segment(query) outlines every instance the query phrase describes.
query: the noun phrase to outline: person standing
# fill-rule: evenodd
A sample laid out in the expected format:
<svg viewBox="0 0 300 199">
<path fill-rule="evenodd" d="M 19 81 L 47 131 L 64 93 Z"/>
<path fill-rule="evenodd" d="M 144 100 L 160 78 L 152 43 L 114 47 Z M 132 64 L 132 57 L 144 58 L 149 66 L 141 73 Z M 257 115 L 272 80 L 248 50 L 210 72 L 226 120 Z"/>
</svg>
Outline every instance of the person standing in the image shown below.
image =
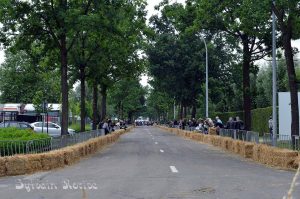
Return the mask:
<svg viewBox="0 0 300 199">
<path fill-rule="evenodd" d="M 271 115 L 268 122 L 270 136 L 272 140 L 273 134 L 273 120 Z"/>
</svg>

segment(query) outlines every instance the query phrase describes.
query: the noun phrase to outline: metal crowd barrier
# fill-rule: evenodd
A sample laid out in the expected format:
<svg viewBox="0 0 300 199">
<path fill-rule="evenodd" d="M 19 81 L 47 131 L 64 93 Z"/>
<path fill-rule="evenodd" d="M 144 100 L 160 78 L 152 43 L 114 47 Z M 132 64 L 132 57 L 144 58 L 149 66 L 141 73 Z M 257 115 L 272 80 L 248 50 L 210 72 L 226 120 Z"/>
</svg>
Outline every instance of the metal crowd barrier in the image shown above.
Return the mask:
<svg viewBox="0 0 300 199">
<path fill-rule="evenodd" d="M 104 129 L 97 129 L 99 130 L 87 131 L 89 132 L 76 133 L 73 135 L 66 135 L 58 137 L 47 138 L 31 140 L 26 141 L 16 140 L 0 140 L 0 156 L 9 156 L 17 154 L 29 154 L 40 153 L 49 151 L 62 148 L 68 146 L 69 146 L 86 141 L 92 138 L 95 138 L 100 136 L 104 136 Z"/>
</svg>

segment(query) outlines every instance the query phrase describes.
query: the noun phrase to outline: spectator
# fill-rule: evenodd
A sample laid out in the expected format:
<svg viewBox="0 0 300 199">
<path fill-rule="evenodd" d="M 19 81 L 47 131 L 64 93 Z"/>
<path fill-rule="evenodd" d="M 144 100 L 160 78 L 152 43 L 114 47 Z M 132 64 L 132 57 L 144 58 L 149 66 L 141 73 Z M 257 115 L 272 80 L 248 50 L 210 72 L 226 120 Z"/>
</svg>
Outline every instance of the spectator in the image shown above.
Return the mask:
<svg viewBox="0 0 300 199">
<path fill-rule="evenodd" d="M 231 117 L 230 116 L 226 124 L 226 129 L 233 129 L 233 118 Z"/>
<path fill-rule="evenodd" d="M 217 115 L 215 122 L 216 120 L 215 125 L 215 127 L 223 128 L 223 124 L 221 120 L 220 120 L 218 116 Z"/>
<path fill-rule="evenodd" d="M 237 115 L 235 125 L 235 129 L 241 130 L 244 129 L 244 122 L 241 120 L 240 119 Z"/>
<path fill-rule="evenodd" d="M 268 122 L 269 130 L 269 132 L 272 139 L 273 136 L 273 120 L 271 115 Z"/>
</svg>

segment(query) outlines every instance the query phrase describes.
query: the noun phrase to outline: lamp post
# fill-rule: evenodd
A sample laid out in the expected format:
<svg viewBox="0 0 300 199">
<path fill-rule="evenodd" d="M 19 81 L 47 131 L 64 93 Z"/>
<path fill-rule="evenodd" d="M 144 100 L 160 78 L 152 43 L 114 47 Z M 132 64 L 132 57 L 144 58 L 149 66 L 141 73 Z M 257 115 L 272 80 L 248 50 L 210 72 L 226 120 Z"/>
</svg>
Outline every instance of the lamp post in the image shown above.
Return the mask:
<svg viewBox="0 0 300 199">
<path fill-rule="evenodd" d="M 273 90 L 272 88 L 273 95 L 272 98 L 273 98 L 272 109 L 272 118 L 273 122 L 272 127 L 273 125 L 272 132 L 273 130 L 272 145 L 275 146 L 276 146 L 277 131 L 277 81 L 276 62 L 276 32 L 275 34 L 276 29 L 276 25 L 275 20 L 276 20 L 274 11 L 272 11 L 272 70 L 273 68 L 272 75 Z M 273 5 L 275 5 L 275 1 L 273 0 Z"/>
<path fill-rule="evenodd" d="M 203 40 L 204 44 L 205 44 L 206 56 L 206 83 L 205 87 L 206 85 L 206 89 L 205 100 L 206 104 L 205 108 L 206 118 L 208 118 L 208 54 L 207 45 L 205 40 L 203 36 L 200 35 L 202 40 Z"/>
</svg>

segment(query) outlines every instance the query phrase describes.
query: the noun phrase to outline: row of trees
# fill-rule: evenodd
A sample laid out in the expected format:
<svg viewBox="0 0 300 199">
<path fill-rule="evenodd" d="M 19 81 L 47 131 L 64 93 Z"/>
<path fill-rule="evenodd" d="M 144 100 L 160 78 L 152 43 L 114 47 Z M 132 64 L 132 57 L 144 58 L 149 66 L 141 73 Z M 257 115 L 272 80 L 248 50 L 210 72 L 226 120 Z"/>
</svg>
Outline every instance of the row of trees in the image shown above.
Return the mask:
<svg viewBox="0 0 300 199">
<path fill-rule="evenodd" d="M 62 134 L 67 134 L 69 106 L 69 92 L 75 82 L 80 81 L 80 101 L 81 131 L 85 130 L 84 118 L 86 118 L 86 91 L 87 85 L 92 91 L 93 129 L 97 123 L 106 118 L 106 104 L 108 92 L 116 83 L 125 78 L 136 79 L 144 69 L 144 62 L 138 51 L 143 48 L 145 24 L 145 2 L 141 0 L 129 1 L 125 0 L 107 1 L 79 0 L 15 1 L 5 0 L 0 2 L 1 42 L 6 48 L 7 60 L 2 67 L 4 71 L 9 71 L 7 66 L 11 60 L 9 56 L 18 53 L 20 63 L 14 66 L 24 69 L 28 66 L 30 71 L 34 71 L 32 79 L 27 85 L 35 85 L 29 90 L 36 91 L 43 90 L 43 98 L 48 101 L 60 101 L 62 105 Z M 50 93 L 57 84 L 51 86 L 51 81 L 59 82 L 60 90 L 60 97 Z M 14 101 L 28 102 L 37 94 L 31 92 L 26 99 L 15 97 Z M 5 89 L 9 89 L 9 85 L 1 87 L 3 102 L 14 98 L 6 98 Z M 98 97 L 101 93 L 101 115 L 99 112 Z M 19 80 L 26 84 L 22 71 Z M 24 57 L 28 57 L 28 64 L 23 63 Z M 17 82 L 10 82 L 12 86 Z M 18 90 L 25 90 L 24 86 Z M 43 76 L 48 74 L 48 79 Z M 0 79 L 5 81 L 9 84 L 8 80 Z"/>
<path fill-rule="evenodd" d="M 243 1 L 229 0 L 222 1 L 216 0 L 187 0 L 185 6 L 177 3 L 171 4 L 166 0 L 156 7 L 162 14 L 151 17 L 151 26 L 153 33 L 148 51 L 150 66 L 149 71 L 153 78 L 152 85 L 155 92 L 168 93 L 167 98 L 175 100 L 180 109 L 179 114 L 180 118 L 185 117 L 187 106 L 191 111 L 191 116 L 195 118 L 197 105 L 204 100 L 204 79 L 205 53 L 204 44 L 200 37 L 205 39 L 208 44 L 209 58 L 209 70 L 210 108 L 219 112 L 232 111 L 243 109 L 245 114 L 245 127 L 248 131 L 251 127 L 251 108 L 267 105 L 269 103 L 261 104 L 261 95 L 266 92 L 260 83 L 256 86 L 255 82 L 264 81 L 262 72 L 258 74 L 259 68 L 256 61 L 271 55 L 271 13 L 275 12 L 277 19 L 277 43 L 284 51 L 285 65 L 287 72 L 288 87 L 283 87 L 291 92 L 292 124 L 292 135 L 297 135 L 299 131 L 298 101 L 297 94 L 298 90 L 294 58 L 296 52 L 291 45 L 291 40 L 299 38 L 299 1 L 286 1 L 276 0 L 274 5 L 271 1 L 259 1 L 247 0 Z M 284 80 L 281 76 L 285 70 L 282 66 L 279 75 L 279 80 Z M 266 99 L 270 100 L 271 93 L 267 93 Z M 200 110 L 204 110 L 201 104 Z M 279 82 L 280 86 L 285 83 Z"/>
</svg>

